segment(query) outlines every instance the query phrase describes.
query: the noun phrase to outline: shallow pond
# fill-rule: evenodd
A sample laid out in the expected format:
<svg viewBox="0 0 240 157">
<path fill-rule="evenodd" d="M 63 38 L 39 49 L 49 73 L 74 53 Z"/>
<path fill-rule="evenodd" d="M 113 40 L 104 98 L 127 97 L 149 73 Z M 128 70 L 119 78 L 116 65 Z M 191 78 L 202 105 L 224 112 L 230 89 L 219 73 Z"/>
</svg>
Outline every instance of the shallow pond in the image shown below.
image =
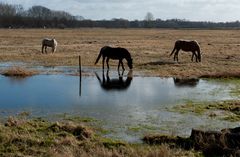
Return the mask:
<svg viewBox="0 0 240 157">
<path fill-rule="evenodd" d="M 89 76 L 83 76 L 81 79 L 77 76 L 73 76 L 60 74 L 56 75 L 38 75 L 22 79 L 4 77 L 0 75 L 0 113 L 4 116 L 12 115 L 24 111 L 28 111 L 33 115 L 46 117 L 66 113 L 70 115 L 85 117 L 91 117 L 100 120 L 104 128 L 112 131 L 107 134 L 108 136 L 125 140 L 132 142 L 138 141 L 145 133 L 154 132 L 186 136 L 190 134 L 192 128 L 216 129 L 236 126 L 239 123 L 233 123 L 210 118 L 206 116 L 199 116 L 192 114 L 182 114 L 174 112 L 170 112 L 169 108 L 176 105 L 183 104 L 187 101 L 213 101 L 237 99 L 229 93 L 235 85 L 225 81 L 217 81 L 217 82 L 199 79 L 184 80 L 171 78 L 147 77 L 133 76 L 132 72 L 126 73 L 122 76 L 112 71 L 103 73 L 99 70 Z"/>
</svg>

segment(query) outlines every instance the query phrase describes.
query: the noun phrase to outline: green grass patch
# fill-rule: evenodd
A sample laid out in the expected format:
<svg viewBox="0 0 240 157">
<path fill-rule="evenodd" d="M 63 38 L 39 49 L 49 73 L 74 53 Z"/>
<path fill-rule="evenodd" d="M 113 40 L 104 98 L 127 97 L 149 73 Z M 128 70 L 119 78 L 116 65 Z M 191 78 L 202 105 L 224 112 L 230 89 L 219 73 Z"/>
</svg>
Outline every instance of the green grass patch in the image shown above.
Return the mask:
<svg viewBox="0 0 240 157">
<path fill-rule="evenodd" d="M 231 116 L 224 117 L 223 120 L 234 122 L 239 122 L 240 120 L 240 115 L 229 115 Z"/>
<path fill-rule="evenodd" d="M 196 103 L 189 101 L 187 102 L 186 103 L 186 104 L 174 106 L 174 107 L 170 109 L 170 111 L 182 113 L 182 114 L 187 113 L 203 114 L 205 112 L 206 108 L 205 104 L 204 106 L 205 103 Z"/>
<path fill-rule="evenodd" d="M 95 122 L 99 121 L 95 119 L 90 117 L 84 117 L 72 116 L 68 116 L 63 119 L 66 120 L 76 122 L 82 122 L 87 123 Z"/>
<path fill-rule="evenodd" d="M 142 130 L 143 129 L 139 126 L 132 126 L 127 128 L 129 129 L 127 130 L 134 132 L 138 132 Z"/>
<path fill-rule="evenodd" d="M 115 140 L 108 138 L 101 138 L 100 142 L 106 147 L 108 148 L 112 148 L 110 149 L 116 148 L 122 146 L 127 146 L 127 143 L 123 142 L 124 141 Z"/>
<path fill-rule="evenodd" d="M 183 105 L 179 105 L 175 106 L 169 110 L 173 112 L 178 112 L 183 114 L 186 113 L 191 113 L 199 115 L 203 115 L 204 114 L 208 111 L 216 111 L 216 110 L 229 112 L 229 114 L 226 114 L 224 118 L 220 118 L 223 120 L 225 120 L 233 122 L 240 121 L 240 101 L 238 100 L 233 100 L 229 101 L 211 102 L 202 102 L 198 103 L 190 102 L 190 101 Z M 211 117 L 216 117 L 216 115 L 210 114 L 208 115 Z"/>
<path fill-rule="evenodd" d="M 229 77 L 231 78 L 224 78 L 212 79 L 208 79 L 206 80 L 211 81 L 215 83 L 216 83 L 220 82 L 218 83 L 225 83 L 227 85 L 231 84 L 230 89 L 230 95 L 234 97 L 238 97 L 239 99 L 240 95 L 240 79 L 238 78 L 233 78 Z M 221 90 L 220 88 L 219 90 Z"/>
</svg>

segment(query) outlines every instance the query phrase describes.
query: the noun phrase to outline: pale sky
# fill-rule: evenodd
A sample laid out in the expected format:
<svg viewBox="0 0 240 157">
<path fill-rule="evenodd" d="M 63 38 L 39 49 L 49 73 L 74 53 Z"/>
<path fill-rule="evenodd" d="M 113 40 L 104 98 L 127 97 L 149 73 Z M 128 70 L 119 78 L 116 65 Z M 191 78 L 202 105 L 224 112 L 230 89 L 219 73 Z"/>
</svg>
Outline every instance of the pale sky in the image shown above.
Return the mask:
<svg viewBox="0 0 240 157">
<path fill-rule="evenodd" d="M 220 22 L 233 21 L 240 20 L 240 0 L 0 0 L 0 2 L 11 4 L 21 4 L 26 9 L 34 5 L 41 5 L 53 10 L 62 10 L 70 13 L 75 16 L 80 15 L 84 17 L 85 19 L 100 20 L 104 19 L 108 20 L 114 18 L 122 18 L 130 20 L 143 20 L 147 12 L 151 12 L 154 16 L 154 18 L 159 18 L 164 20 L 176 18 L 189 20 L 196 21 L 209 21 Z"/>
</svg>

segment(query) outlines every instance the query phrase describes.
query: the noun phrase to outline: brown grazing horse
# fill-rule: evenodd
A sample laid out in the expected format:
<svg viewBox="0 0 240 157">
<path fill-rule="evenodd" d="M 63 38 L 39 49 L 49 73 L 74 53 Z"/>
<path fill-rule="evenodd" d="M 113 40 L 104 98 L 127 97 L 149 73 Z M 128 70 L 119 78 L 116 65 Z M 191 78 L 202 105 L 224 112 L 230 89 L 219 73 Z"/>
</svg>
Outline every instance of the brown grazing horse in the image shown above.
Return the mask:
<svg viewBox="0 0 240 157">
<path fill-rule="evenodd" d="M 102 63 L 102 67 L 104 70 L 104 66 L 105 58 L 106 58 L 107 67 L 109 70 L 109 59 L 118 60 L 119 60 L 118 69 L 119 71 L 120 64 L 122 65 L 122 69 L 125 70 L 122 60 L 123 62 L 123 59 L 126 59 L 127 61 L 128 66 L 131 70 L 133 68 L 132 63 L 132 59 L 130 54 L 128 50 L 124 48 L 119 47 L 115 48 L 114 48 L 107 46 L 103 46 L 105 47 L 101 48 L 100 52 L 96 60 L 95 64 L 97 64 L 99 60 L 101 57 L 102 56 L 103 58 Z"/>
<path fill-rule="evenodd" d="M 182 40 L 177 40 L 175 43 L 174 49 L 173 50 L 171 54 L 170 53 L 170 57 L 174 52 L 174 61 L 177 60 L 178 62 L 178 54 L 180 50 L 182 50 L 188 52 L 192 52 L 192 56 L 191 60 L 193 61 L 194 55 L 196 59 L 196 62 L 201 62 L 201 54 L 200 47 L 197 41 L 193 40 L 194 41 Z"/>
</svg>

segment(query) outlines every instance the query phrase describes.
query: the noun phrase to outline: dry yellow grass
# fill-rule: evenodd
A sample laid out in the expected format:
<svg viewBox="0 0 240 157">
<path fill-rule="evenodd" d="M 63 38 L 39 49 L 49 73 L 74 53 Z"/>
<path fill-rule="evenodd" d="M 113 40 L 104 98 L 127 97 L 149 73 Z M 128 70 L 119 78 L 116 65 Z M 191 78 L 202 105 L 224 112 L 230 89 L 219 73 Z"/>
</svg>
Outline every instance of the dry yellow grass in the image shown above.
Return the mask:
<svg viewBox="0 0 240 157">
<path fill-rule="evenodd" d="M 99 52 L 100 48 L 106 45 L 126 47 L 131 53 L 134 60 L 134 69 L 139 70 L 151 75 L 164 76 L 193 76 L 224 75 L 238 74 L 240 70 L 240 65 L 238 52 L 240 49 L 240 30 L 178 30 L 156 29 L 113 29 L 87 28 L 85 29 L 67 29 L 63 30 L 57 29 L 0 29 L 0 62 L 9 61 L 21 61 L 37 65 L 78 65 L 78 55 L 82 55 L 82 62 L 83 66 L 93 66 L 96 58 Z M 174 63 L 173 58 L 169 56 L 177 39 L 182 39 L 197 40 L 200 44 L 203 54 L 201 63 L 191 62 L 191 53 L 185 52 L 184 53 L 180 52 L 179 59 L 180 63 Z M 55 54 L 51 54 L 49 48 L 49 54 L 41 54 L 41 40 L 45 37 L 55 37 L 59 44 Z M 115 61 L 110 63 L 114 65 L 118 65 Z M 96 65 L 101 67 L 101 62 Z M 117 67 L 111 67 L 115 70 Z"/>
<path fill-rule="evenodd" d="M 29 70 L 24 68 L 18 67 L 11 67 L 8 69 L 4 70 L 1 74 L 5 76 L 14 77 L 26 77 L 34 75 L 35 75 L 39 72 L 33 70 Z"/>
</svg>

